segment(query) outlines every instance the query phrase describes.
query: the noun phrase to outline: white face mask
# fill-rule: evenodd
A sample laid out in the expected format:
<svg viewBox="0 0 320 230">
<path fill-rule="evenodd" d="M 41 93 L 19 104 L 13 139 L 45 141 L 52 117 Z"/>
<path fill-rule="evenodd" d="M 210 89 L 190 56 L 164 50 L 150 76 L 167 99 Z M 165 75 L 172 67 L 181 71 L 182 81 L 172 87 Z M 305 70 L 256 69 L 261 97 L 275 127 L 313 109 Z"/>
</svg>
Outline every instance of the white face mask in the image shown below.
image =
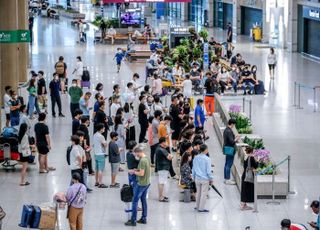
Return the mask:
<svg viewBox="0 0 320 230">
<path fill-rule="evenodd" d="M 75 87 L 78 85 L 76 83 L 72 83 L 72 86 Z"/>
<path fill-rule="evenodd" d="M 141 159 L 137 156 L 135 156 L 136 161 L 137 160 L 139 160 Z"/>
</svg>

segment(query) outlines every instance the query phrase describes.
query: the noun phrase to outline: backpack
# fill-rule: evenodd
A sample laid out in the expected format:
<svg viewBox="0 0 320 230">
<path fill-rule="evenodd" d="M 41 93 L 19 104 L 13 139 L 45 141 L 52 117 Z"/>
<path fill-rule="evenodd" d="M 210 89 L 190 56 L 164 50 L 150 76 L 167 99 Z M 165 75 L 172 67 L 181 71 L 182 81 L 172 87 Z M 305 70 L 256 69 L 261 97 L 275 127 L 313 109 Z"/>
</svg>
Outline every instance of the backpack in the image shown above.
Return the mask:
<svg viewBox="0 0 320 230">
<path fill-rule="evenodd" d="M 90 81 L 90 74 L 88 70 L 86 69 L 84 69 L 83 72 L 82 79 L 80 80 L 85 81 Z"/>
<path fill-rule="evenodd" d="M 72 148 L 72 146 L 68 146 L 67 150 L 66 155 L 67 164 L 70 165 L 70 156 Z"/>
<path fill-rule="evenodd" d="M 56 68 L 55 66 L 56 73 L 60 75 L 64 74 L 65 68 L 64 63 L 59 61 L 59 62 L 56 63 Z"/>
<path fill-rule="evenodd" d="M 133 189 L 131 185 L 125 184 L 124 184 L 120 191 L 120 195 L 121 201 L 126 202 L 132 202 L 133 196 Z"/>
</svg>

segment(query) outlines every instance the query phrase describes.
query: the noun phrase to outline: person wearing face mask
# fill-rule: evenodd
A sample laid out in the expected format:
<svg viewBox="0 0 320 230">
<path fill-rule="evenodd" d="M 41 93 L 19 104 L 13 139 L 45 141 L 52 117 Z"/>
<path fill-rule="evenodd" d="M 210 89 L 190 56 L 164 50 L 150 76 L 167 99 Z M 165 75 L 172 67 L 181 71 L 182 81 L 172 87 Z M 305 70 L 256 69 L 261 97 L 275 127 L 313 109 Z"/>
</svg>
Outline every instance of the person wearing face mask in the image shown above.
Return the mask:
<svg viewBox="0 0 320 230">
<path fill-rule="evenodd" d="M 110 188 L 119 188 L 120 186 L 120 184 L 116 182 L 116 177 L 119 171 L 120 167 L 120 160 L 121 162 L 120 155 L 120 150 L 121 150 L 117 144 L 118 138 L 119 136 L 117 132 L 111 132 L 110 135 L 111 140 L 108 145 L 109 149 L 109 161 L 111 165 L 111 181 Z"/>
<path fill-rule="evenodd" d="M 48 166 L 48 154 L 51 149 L 51 141 L 48 127 L 45 123 L 46 118 L 46 114 L 44 113 L 40 113 L 38 119 L 38 123 L 34 125 L 35 137 L 35 141 L 36 145 L 39 155 L 39 173 L 48 173 L 49 171 L 53 171 L 56 169 Z"/>
<path fill-rule="evenodd" d="M 52 105 L 52 116 L 55 117 L 56 117 L 55 109 L 55 105 L 57 104 L 59 111 L 59 117 L 65 117 L 62 113 L 62 107 L 60 93 L 60 88 L 59 75 L 56 73 L 53 74 L 54 79 L 50 82 L 49 86 L 50 92 L 51 101 Z"/>
<path fill-rule="evenodd" d="M 257 75 L 257 66 L 255 65 L 253 65 L 251 69 L 252 76 L 253 78 L 252 83 L 254 83 L 255 84 L 254 89 L 255 94 L 259 95 L 264 94 L 265 94 L 266 91 L 264 86 L 264 82 L 262 80 L 258 80 Z"/>
<path fill-rule="evenodd" d="M 81 123 L 78 130 L 83 132 L 84 134 L 84 138 L 83 143 L 84 141 L 84 149 L 85 151 L 88 168 L 89 173 L 90 175 L 94 175 L 95 173 L 93 169 L 92 163 L 92 159 L 90 151 L 91 151 L 91 145 L 90 140 L 89 129 L 88 128 L 90 124 L 90 120 L 89 119 L 86 115 L 82 115 L 80 119 L 81 121 Z"/>
<path fill-rule="evenodd" d="M 201 72 L 199 70 L 199 64 L 196 62 L 194 62 L 192 66 L 193 66 L 191 71 L 190 72 L 190 79 L 192 82 L 194 86 L 195 90 L 198 90 L 200 86 L 201 74 Z"/>
<path fill-rule="evenodd" d="M 19 125 L 19 111 L 21 104 L 20 99 L 19 101 L 18 96 L 15 91 L 11 90 L 10 92 L 11 96 L 11 100 L 9 101 L 10 105 L 10 124 L 12 127 L 15 126 Z"/>
<path fill-rule="evenodd" d="M 72 86 L 70 87 L 68 92 L 70 96 L 70 108 L 71 116 L 74 117 L 75 110 L 80 109 L 80 105 L 79 102 L 83 94 L 82 90 L 77 84 L 77 79 L 73 79 L 72 82 Z"/>
<path fill-rule="evenodd" d="M 128 151 L 126 155 L 127 162 L 127 166 L 128 170 L 132 170 L 137 169 L 139 163 L 139 159 L 135 154 L 133 151 L 134 149 L 137 145 L 136 141 L 132 141 L 134 140 L 130 141 L 129 140 L 128 147 Z M 134 188 L 137 184 L 137 182 L 136 175 L 128 173 L 128 175 L 129 185 L 130 185 Z"/>
<path fill-rule="evenodd" d="M 228 83 L 231 79 L 229 72 L 228 72 L 224 66 L 221 68 L 221 72 L 218 75 L 217 81 L 218 81 L 221 87 L 221 95 L 223 95 L 225 90 L 226 90 Z"/>
<path fill-rule="evenodd" d="M 233 66 L 232 64 L 232 70 L 230 75 L 231 75 L 230 77 L 231 83 L 235 93 L 237 93 L 237 89 L 238 83 L 240 79 L 241 75 L 241 69 L 234 64 Z"/>
<path fill-rule="evenodd" d="M 80 83 L 83 73 L 83 68 L 84 68 L 82 60 L 80 56 L 79 55 L 76 59 L 76 66 L 72 74 L 75 74 L 74 80 L 75 78 L 77 85 L 81 86 L 80 85 Z"/>
<path fill-rule="evenodd" d="M 243 72 L 242 70 L 241 79 L 242 87 L 244 91 L 244 95 L 248 94 L 246 88 L 249 87 L 249 91 L 248 92 L 249 94 L 253 94 L 254 90 L 254 88 L 255 84 L 252 82 L 256 82 L 255 81 L 252 76 L 252 74 L 249 68 L 250 65 L 245 65 Z"/>
<path fill-rule="evenodd" d="M 89 104 L 92 93 L 90 92 L 86 92 L 82 98 L 80 99 L 79 103 L 80 109 L 83 113 L 84 116 L 88 117 L 89 120 L 90 118 L 90 110 L 93 108 L 89 106 L 91 105 Z"/>
<path fill-rule="evenodd" d="M 147 141 L 145 138 L 148 126 L 148 115 L 150 111 L 146 105 L 147 99 L 146 101 L 146 96 L 143 95 L 139 97 L 140 102 L 138 110 L 138 119 L 140 126 L 140 132 L 139 139 L 139 143 L 147 143 Z"/>
<path fill-rule="evenodd" d="M 117 114 L 115 118 L 115 122 L 114 129 L 117 134 L 118 134 L 118 139 L 116 142 L 117 146 L 118 145 L 120 153 L 120 164 L 125 164 L 126 159 L 125 157 L 126 137 L 126 130 L 125 125 L 123 122 L 123 118 L 121 114 Z"/>
</svg>

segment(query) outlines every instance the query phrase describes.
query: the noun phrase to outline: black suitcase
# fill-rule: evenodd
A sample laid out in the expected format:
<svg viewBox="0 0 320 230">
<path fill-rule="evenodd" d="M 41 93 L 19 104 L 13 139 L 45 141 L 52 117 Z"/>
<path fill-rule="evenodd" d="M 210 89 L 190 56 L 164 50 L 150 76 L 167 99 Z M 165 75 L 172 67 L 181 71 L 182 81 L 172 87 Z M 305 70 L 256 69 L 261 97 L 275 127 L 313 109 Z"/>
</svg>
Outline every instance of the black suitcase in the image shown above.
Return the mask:
<svg viewBox="0 0 320 230">
<path fill-rule="evenodd" d="M 86 67 L 84 67 L 83 72 L 82 79 L 80 80 L 85 81 L 87 82 L 90 81 L 90 74 Z"/>
</svg>

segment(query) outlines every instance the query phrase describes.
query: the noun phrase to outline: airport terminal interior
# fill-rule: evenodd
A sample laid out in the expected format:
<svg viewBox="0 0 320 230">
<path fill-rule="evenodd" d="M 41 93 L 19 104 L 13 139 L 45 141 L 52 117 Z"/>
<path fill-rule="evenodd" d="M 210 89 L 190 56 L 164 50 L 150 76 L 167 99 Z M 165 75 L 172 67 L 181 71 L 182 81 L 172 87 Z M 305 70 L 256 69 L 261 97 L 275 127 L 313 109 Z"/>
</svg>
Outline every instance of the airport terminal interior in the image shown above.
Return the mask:
<svg viewBox="0 0 320 230">
<path fill-rule="evenodd" d="M 244 230 L 319 229 L 320 169 L 320 124 L 320 0 L 91 0 L 0 0 L 0 74 L 1 110 L 0 163 L 0 230 L 16 230 L 26 228 L 72 230 L 139 229 L 168 230 Z M 89 121 L 88 134 L 84 134 L 86 142 L 89 137 L 91 142 L 79 147 L 79 124 L 86 127 L 83 117 Z M 131 153 L 138 169 L 129 168 L 129 159 L 125 157 L 132 142 L 137 141 Z M 56 105 L 53 113 L 51 104 L 61 101 L 61 112 Z M 160 124 L 164 124 L 165 136 L 160 136 Z M 117 142 L 111 140 L 111 133 L 117 133 Z M 102 181 L 96 179 L 98 172 L 102 174 Z M 162 112 L 158 121 L 156 116 L 158 109 Z M 134 182 L 128 180 L 128 176 L 135 175 Z M 100 122 L 107 133 L 100 132 Z M 48 165 L 43 164 L 43 159 L 47 159 Z M 71 165 L 67 164 L 68 153 Z M 186 179 L 192 184 L 183 184 Z"/>
</svg>

